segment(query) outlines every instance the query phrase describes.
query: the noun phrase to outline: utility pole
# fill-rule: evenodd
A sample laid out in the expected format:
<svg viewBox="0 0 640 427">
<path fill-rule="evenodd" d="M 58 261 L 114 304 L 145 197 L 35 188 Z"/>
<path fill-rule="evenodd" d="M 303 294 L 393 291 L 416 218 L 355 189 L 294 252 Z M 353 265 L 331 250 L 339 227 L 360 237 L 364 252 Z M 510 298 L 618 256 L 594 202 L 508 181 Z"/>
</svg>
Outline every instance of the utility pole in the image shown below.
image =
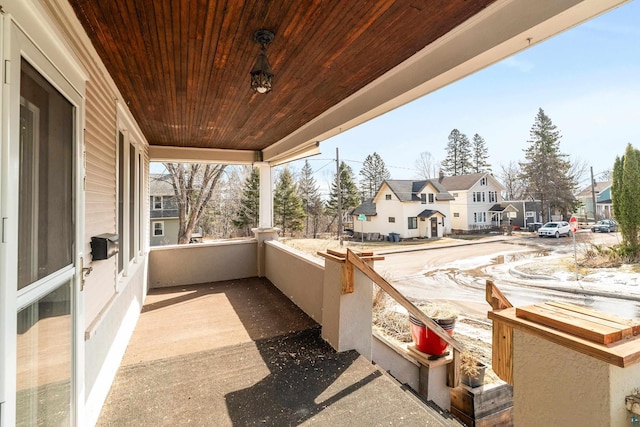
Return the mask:
<svg viewBox="0 0 640 427">
<path fill-rule="evenodd" d="M 590 170 L 591 174 L 591 191 L 593 207 L 594 219 L 594 223 L 597 222 L 597 210 L 595 193 L 595 189 L 596 183 L 594 179 L 593 171 L 593 167 L 591 166 Z"/>
<path fill-rule="evenodd" d="M 336 162 L 337 172 L 336 177 L 337 183 L 337 236 L 341 246 L 343 245 L 342 236 L 342 204 L 341 181 L 341 176 L 339 157 L 339 150 L 336 146 Z"/>
</svg>

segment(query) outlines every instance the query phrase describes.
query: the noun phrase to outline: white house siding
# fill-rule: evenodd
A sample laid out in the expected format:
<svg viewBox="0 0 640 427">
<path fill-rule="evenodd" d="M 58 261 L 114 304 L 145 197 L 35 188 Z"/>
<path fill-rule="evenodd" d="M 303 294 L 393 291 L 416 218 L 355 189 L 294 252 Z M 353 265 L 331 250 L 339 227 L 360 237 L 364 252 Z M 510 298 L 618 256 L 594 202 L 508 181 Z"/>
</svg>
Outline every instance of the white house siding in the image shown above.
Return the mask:
<svg viewBox="0 0 640 427">
<path fill-rule="evenodd" d="M 406 233 L 406 219 L 403 219 L 403 203 L 399 201 L 389 188 L 384 186 L 379 192 L 376 198 L 373 199 L 376 204 L 376 210 L 377 216 L 370 223 L 366 223 L 365 226 L 371 226 L 371 232 L 378 232 L 384 235 L 391 233 L 398 233 L 402 235 Z M 391 194 L 392 200 L 385 200 L 385 194 Z M 389 223 L 389 217 L 395 217 L 395 223 Z"/>
<path fill-rule="evenodd" d="M 453 189 L 448 188 L 449 193 L 456 199 L 450 202 L 451 216 L 451 227 L 455 230 L 472 230 L 474 226 L 483 227 L 487 227 L 492 225 L 491 216 L 489 209 L 502 201 L 501 193 L 502 189 L 498 182 L 491 175 L 487 175 L 487 185 L 481 185 L 479 180 L 471 188 L 463 190 Z M 478 223 L 474 222 L 474 213 L 482 213 L 483 211 L 486 216 L 486 221 Z M 478 202 L 473 200 L 474 192 L 481 192 L 485 194 L 485 202 Z M 496 200 L 490 202 L 489 194 L 490 190 L 496 192 Z"/>
<path fill-rule="evenodd" d="M 84 302 L 84 319 L 78 319 L 85 324 L 85 377 L 84 386 L 86 401 L 84 425 L 93 425 L 96 421 L 138 317 L 146 291 L 145 279 L 148 245 L 148 148 L 122 98 L 68 3 L 64 0 L 48 0 L 42 7 L 50 17 L 88 75 L 85 98 L 85 177 L 85 219 L 84 238 L 85 266 L 90 265 L 94 270 L 87 276 L 83 294 Z M 117 257 L 90 263 L 90 237 L 99 234 L 117 232 L 117 139 L 119 122 L 125 124 L 128 138 L 138 146 L 137 154 L 142 155 L 140 182 L 136 190 L 140 204 L 136 212 L 141 218 L 137 236 L 130 237 L 138 240 L 140 250 L 135 256 L 136 260 L 128 265 L 124 276 L 117 278 L 116 263 Z M 30 26 L 25 25 L 27 33 Z"/>
</svg>

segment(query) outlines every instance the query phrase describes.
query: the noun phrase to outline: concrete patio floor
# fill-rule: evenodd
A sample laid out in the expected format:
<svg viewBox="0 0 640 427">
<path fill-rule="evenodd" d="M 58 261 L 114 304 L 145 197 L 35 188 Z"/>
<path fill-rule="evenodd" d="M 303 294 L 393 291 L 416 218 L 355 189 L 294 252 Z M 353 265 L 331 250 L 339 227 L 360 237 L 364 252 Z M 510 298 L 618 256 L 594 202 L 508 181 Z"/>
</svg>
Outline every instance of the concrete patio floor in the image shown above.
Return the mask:
<svg viewBox="0 0 640 427">
<path fill-rule="evenodd" d="M 157 426 L 161 425 L 238 426 L 346 425 L 351 426 L 391 425 L 460 426 L 456 421 L 446 418 L 420 401 L 389 376 L 354 351 L 337 353 L 321 339 L 319 326 L 283 295 L 266 279 L 253 278 L 184 287 L 157 289 L 149 292 L 137 326 L 99 419 L 98 426 Z"/>
</svg>

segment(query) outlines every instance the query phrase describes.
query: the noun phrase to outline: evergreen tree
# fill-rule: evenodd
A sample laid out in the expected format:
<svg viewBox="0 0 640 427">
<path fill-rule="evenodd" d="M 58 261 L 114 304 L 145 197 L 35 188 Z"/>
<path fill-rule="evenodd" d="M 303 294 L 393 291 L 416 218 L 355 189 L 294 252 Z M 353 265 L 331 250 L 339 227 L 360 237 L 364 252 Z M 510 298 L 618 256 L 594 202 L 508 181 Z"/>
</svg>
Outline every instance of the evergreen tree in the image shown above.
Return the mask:
<svg viewBox="0 0 640 427">
<path fill-rule="evenodd" d="M 471 162 L 472 164 L 471 169 L 472 173 L 491 172 L 491 166 L 487 161 L 489 156 L 488 151 L 485 140 L 480 135 L 476 133 L 473 138 L 472 143 L 472 148 L 471 152 L 472 156 Z"/>
<path fill-rule="evenodd" d="M 360 189 L 364 200 L 373 197 L 384 180 L 389 179 L 391 176 L 389 171 L 388 171 L 384 162 L 377 152 L 374 152 L 373 154 L 366 157 L 361 170 L 360 171 L 361 178 L 360 183 Z"/>
<path fill-rule="evenodd" d="M 561 153 L 559 145 L 561 136 L 557 128 L 540 107 L 530 132 L 529 147 L 525 149 L 525 161 L 520 163 L 521 171 L 521 178 L 526 182 L 527 192 L 533 197 L 540 200 L 542 204 L 542 215 L 545 220 L 549 216 L 548 207 L 558 208 L 566 216 L 575 209 L 577 202 L 574 196 L 574 192 L 577 186 L 575 179 L 571 174 L 571 163 L 567 160 L 567 155 Z"/>
<path fill-rule="evenodd" d="M 462 133 L 457 129 L 453 129 L 448 138 L 448 143 L 446 147 L 447 153 L 445 160 L 442 163 L 442 168 L 446 175 L 453 176 L 462 175 L 470 173 L 472 167 L 471 162 L 472 155 L 470 142 L 466 135 Z"/>
<path fill-rule="evenodd" d="M 257 227 L 259 223 L 259 185 L 260 177 L 258 168 L 252 168 L 250 175 L 246 178 L 243 190 L 242 191 L 241 203 L 233 221 L 234 226 L 240 229 L 244 229 L 245 236 L 249 236 L 251 232 L 251 228 Z"/>
<path fill-rule="evenodd" d="M 301 172 L 301 174 L 298 186 L 298 192 L 302 201 L 302 206 L 306 216 L 305 233 L 306 237 L 312 234 L 315 239 L 318 231 L 319 222 L 323 211 L 323 204 L 319 193 L 319 189 L 313 176 L 313 171 L 308 161 L 306 160 Z"/>
<path fill-rule="evenodd" d="M 279 175 L 276 184 L 274 198 L 274 219 L 275 225 L 281 228 L 283 236 L 289 231 L 291 237 L 294 231 L 298 231 L 303 229 L 303 221 L 305 217 L 305 213 L 302 207 L 302 199 L 298 196 L 296 186 L 293 179 L 293 176 L 287 167 Z"/>
<path fill-rule="evenodd" d="M 340 167 L 340 180 L 341 200 L 342 204 L 341 209 L 343 216 L 346 216 L 348 212 L 352 210 L 360 204 L 360 199 L 358 189 L 355 183 L 354 175 L 352 170 L 345 162 L 341 162 Z M 326 212 L 333 216 L 334 221 L 337 215 L 338 199 L 338 189 L 337 184 L 338 174 L 336 174 L 332 182 L 328 201 L 326 207 Z"/>
<path fill-rule="evenodd" d="M 633 256 L 637 255 L 640 250 L 640 199 L 638 196 L 638 190 L 640 190 L 640 151 L 628 144 L 624 156 L 616 158 L 613 171 L 613 180 L 611 190 L 614 215 L 616 219 L 620 224 L 620 228 L 623 240 L 623 245 L 627 250 L 629 254 Z"/>
</svg>

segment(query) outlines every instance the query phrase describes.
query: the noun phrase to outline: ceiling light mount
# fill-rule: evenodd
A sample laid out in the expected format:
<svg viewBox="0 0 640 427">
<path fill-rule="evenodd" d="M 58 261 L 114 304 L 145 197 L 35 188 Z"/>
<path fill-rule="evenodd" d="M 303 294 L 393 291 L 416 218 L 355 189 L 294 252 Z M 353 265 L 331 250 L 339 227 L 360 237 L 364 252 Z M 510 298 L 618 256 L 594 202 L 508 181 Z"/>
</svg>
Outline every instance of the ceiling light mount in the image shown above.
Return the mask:
<svg viewBox="0 0 640 427">
<path fill-rule="evenodd" d="M 256 30 L 253 36 L 253 41 L 261 45 L 261 50 L 255 63 L 250 73 L 251 77 L 251 87 L 254 92 L 261 93 L 268 93 L 272 88 L 273 72 L 266 56 L 266 47 L 274 40 L 274 33 L 266 29 Z"/>
</svg>

